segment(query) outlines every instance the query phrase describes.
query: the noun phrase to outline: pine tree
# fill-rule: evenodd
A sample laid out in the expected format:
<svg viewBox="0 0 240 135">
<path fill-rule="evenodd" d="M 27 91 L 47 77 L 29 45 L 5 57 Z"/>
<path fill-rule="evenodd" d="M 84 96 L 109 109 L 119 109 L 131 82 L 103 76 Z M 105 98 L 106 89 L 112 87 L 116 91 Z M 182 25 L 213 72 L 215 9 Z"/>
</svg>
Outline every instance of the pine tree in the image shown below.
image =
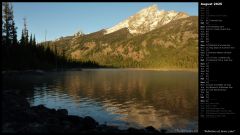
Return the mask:
<svg viewBox="0 0 240 135">
<path fill-rule="evenodd" d="M 21 45 L 28 45 L 29 43 L 28 36 L 29 38 L 28 34 L 28 30 L 27 27 L 26 18 L 22 19 L 24 20 L 24 27 L 22 31 L 22 34 L 20 42 L 21 42 Z"/>
<path fill-rule="evenodd" d="M 3 19 L 4 13 L 4 9 L 3 11 L 4 8 L 2 6 L 2 44 L 5 44 L 5 36 L 6 30 L 4 26 L 4 19 L 3 21 L 4 17 Z"/>
<path fill-rule="evenodd" d="M 20 45 L 23 45 L 21 46 L 25 45 L 25 39 L 23 30 L 22 29 L 22 33 L 20 41 Z"/>
<path fill-rule="evenodd" d="M 13 7 L 11 3 L 10 2 L 9 9 L 10 7 L 9 12 L 10 27 L 10 35 L 9 36 L 11 37 L 9 37 L 11 41 L 12 46 L 13 45 L 16 45 L 17 43 L 17 33 L 16 29 L 17 29 L 15 26 L 14 18 L 13 11 Z"/>
<path fill-rule="evenodd" d="M 32 41 L 34 46 L 36 46 L 36 40 L 35 35 L 34 33 L 33 41 Z"/>
<path fill-rule="evenodd" d="M 54 49 L 55 61 L 55 68 L 58 69 L 58 59 L 57 54 L 58 56 L 57 52 L 58 54 L 56 45 L 54 45 Z"/>
<path fill-rule="evenodd" d="M 29 39 L 27 38 L 29 38 L 27 26 L 26 18 L 24 18 L 24 31 L 25 41 L 24 41 L 26 46 L 27 44 L 28 46 Z"/>
<path fill-rule="evenodd" d="M 31 33 L 29 44 L 30 45 L 32 46 L 33 44 L 33 40 L 32 35 Z"/>
<path fill-rule="evenodd" d="M 17 27 L 15 27 L 15 22 L 13 22 L 12 27 L 13 31 L 12 32 L 12 43 L 13 45 L 17 45 L 18 44 L 17 37 L 17 30 L 16 32 Z"/>
<path fill-rule="evenodd" d="M 3 9 L 2 7 L 3 13 L 3 17 L 2 15 L 3 19 L 3 32 L 5 32 L 1 35 L 4 35 L 1 37 L 5 39 L 2 39 L 6 42 L 3 42 L 7 45 L 11 44 L 10 43 L 10 17 L 9 19 L 10 9 L 9 4 L 8 2 L 4 2 L 2 3 Z"/>
<path fill-rule="evenodd" d="M 3 2 L 2 7 L 3 5 L 2 10 L 2 15 L 3 13 L 2 20 L 2 40 L 3 42 L 1 43 L 8 45 L 16 45 L 17 43 L 17 33 L 15 25 L 13 12 L 13 8 L 12 4 L 7 2 Z"/>
</svg>

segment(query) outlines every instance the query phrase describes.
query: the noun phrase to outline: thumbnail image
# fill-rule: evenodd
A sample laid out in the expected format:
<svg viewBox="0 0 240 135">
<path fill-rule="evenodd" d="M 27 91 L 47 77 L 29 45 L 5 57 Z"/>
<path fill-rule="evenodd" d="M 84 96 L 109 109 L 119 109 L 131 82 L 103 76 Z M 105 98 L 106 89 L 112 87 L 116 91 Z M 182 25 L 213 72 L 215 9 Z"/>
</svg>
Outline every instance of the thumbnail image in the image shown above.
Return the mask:
<svg viewBox="0 0 240 135">
<path fill-rule="evenodd" d="M 110 3 L 104 2 L 79 3 L 15 2 L 2 2 L 2 9 L 2 85 L 2 133 L 50 133 L 54 132 L 67 133 L 163 133 L 198 132 L 198 2 L 148 2 L 120 3 L 114 2 Z"/>
</svg>

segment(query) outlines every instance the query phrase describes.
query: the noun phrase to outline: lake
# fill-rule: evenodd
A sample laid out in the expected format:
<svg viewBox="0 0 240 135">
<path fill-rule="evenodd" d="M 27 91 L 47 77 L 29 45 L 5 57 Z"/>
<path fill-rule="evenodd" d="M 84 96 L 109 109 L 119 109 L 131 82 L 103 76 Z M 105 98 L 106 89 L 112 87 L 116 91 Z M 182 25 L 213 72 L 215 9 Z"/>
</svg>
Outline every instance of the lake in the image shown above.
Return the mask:
<svg viewBox="0 0 240 135">
<path fill-rule="evenodd" d="M 193 131 L 197 132 L 198 126 L 198 72 L 188 71 L 169 71 L 147 70 L 119 69 L 84 69 L 81 71 L 47 72 L 43 75 L 31 75 L 19 76 L 12 78 L 3 78 L 3 88 L 8 89 L 21 89 L 31 105 L 37 105 L 42 104 L 50 108 L 60 108 L 67 109 L 70 115 L 91 116 L 101 124 L 114 125 L 119 126 L 121 130 L 129 127 L 142 128 L 148 126 L 152 126 L 158 129 L 166 129 L 172 132 L 181 132 L 182 130 Z"/>
</svg>

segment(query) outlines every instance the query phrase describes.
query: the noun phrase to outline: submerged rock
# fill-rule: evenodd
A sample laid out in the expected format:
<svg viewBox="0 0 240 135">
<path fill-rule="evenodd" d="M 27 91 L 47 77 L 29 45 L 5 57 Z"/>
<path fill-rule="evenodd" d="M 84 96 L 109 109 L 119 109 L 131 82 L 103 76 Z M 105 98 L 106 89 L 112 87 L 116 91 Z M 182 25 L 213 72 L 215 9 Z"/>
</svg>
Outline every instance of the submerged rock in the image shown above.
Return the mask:
<svg viewBox="0 0 240 135">
<path fill-rule="evenodd" d="M 96 127 L 98 124 L 98 122 L 97 122 L 92 118 L 90 116 L 86 116 L 85 118 L 84 116 L 83 123 L 84 127 L 87 129 L 92 129 L 96 128 Z"/>
<path fill-rule="evenodd" d="M 159 131 L 154 128 L 155 127 L 149 126 L 145 128 L 146 131 L 150 133 L 159 133 Z"/>
<path fill-rule="evenodd" d="M 144 133 L 146 132 L 142 129 L 138 129 L 130 127 L 129 129 L 128 127 L 128 131 L 131 133 Z"/>
<path fill-rule="evenodd" d="M 160 132 L 162 133 L 166 133 L 168 131 L 165 129 L 161 129 Z"/>
<path fill-rule="evenodd" d="M 82 124 L 83 122 L 83 118 L 78 116 L 70 115 L 67 117 L 67 120 L 75 125 Z"/>
<path fill-rule="evenodd" d="M 58 114 L 63 115 L 68 115 L 68 111 L 65 109 L 58 109 L 57 112 Z"/>
</svg>

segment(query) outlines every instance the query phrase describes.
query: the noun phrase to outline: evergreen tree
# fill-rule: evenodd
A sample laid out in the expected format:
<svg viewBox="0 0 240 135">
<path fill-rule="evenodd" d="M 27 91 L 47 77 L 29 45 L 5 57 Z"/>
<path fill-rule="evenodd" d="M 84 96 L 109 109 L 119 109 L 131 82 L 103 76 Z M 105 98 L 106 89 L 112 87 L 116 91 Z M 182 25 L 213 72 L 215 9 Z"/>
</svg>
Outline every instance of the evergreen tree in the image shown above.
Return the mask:
<svg viewBox="0 0 240 135">
<path fill-rule="evenodd" d="M 12 4 L 7 2 L 3 2 L 2 5 L 3 6 L 2 9 L 2 43 L 8 45 L 14 45 L 12 44 L 16 45 L 17 43 L 17 33 L 15 25 L 13 12 L 13 8 Z"/>
<path fill-rule="evenodd" d="M 18 44 L 17 35 L 17 30 L 16 32 L 17 27 L 15 27 L 15 22 L 13 22 L 12 29 L 13 29 L 12 34 L 12 43 L 13 45 L 17 45 Z"/>
<path fill-rule="evenodd" d="M 3 19 L 3 31 L 1 32 L 5 32 L 1 34 L 3 35 L 2 37 L 5 44 L 9 45 L 10 43 L 10 17 L 9 19 L 10 10 L 9 3 L 7 2 L 3 2 L 2 4 L 3 8 L 2 6 L 3 13 L 3 17 L 2 15 Z"/>
<path fill-rule="evenodd" d="M 28 36 L 29 38 L 28 34 L 28 30 L 27 27 L 26 18 L 22 19 L 24 20 L 24 27 L 22 31 L 22 34 L 20 42 L 21 42 L 21 45 L 28 45 L 29 43 Z"/>
<path fill-rule="evenodd" d="M 24 33 L 22 29 L 22 33 L 20 41 L 20 45 L 22 45 L 22 46 L 26 44 L 24 43 L 25 41 Z"/>
<path fill-rule="evenodd" d="M 9 12 L 10 27 L 10 34 L 9 32 L 10 36 L 9 34 L 10 37 L 9 37 L 11 41 L 12 46 L 13 45 L 16 45 L 17 43 L 17 33 L 16 29 L 17 29 L 15 26 L 14 18 L 13 11 L 13 7 L 11 3 L 10 2 L 9 9 L 10 7 Z"/>
<path fill-rule="evenodd" d="M 33 45 L 33 41 L 32 34 L 31 34 L 29 42 L 29 45 L 33 46 L 31 45 Z"/>
<path fill-rule="evenodd" d="M 34 33 L 33 41 L 32 41 L 34 46 L 36 46 L 36 40 L 35 35 Z"/>
<path fill-rule="evenodd" d="M 5 38 L 6 34 L 5 36 L 6 30 L 4 26 L 4 19 L 3 21 L 4 17 L 3 19 L 4 13 L 4 9 L 3 11 L 4 8 L 2 6 L 2 44 L 5 44 Z"/>
<path fill-rule="evenodd" d="M 57 46 L 55 44 L 54 47 L 54 52 L 56 56 L 58 54 L 57 50 Z"/>
</svg>

